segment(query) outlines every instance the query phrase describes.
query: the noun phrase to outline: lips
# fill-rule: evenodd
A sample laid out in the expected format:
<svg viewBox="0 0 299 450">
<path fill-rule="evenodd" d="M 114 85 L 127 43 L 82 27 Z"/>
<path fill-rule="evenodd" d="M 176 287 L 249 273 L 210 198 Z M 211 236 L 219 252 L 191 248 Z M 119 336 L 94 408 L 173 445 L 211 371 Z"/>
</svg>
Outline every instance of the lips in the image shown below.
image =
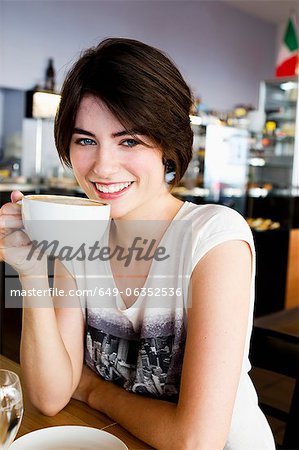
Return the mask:
<svg viewBox="0 0 299 450">
<path fill-rule="evenodd" d="M 122 195 L 127 191 L 128 191 L 134 182 L 130 181 L 126 182 L 114 183 L 99 183 L 95 182 L 93 183 L 97 196 L 103 199 L 112 199 Z"/>
</svg>

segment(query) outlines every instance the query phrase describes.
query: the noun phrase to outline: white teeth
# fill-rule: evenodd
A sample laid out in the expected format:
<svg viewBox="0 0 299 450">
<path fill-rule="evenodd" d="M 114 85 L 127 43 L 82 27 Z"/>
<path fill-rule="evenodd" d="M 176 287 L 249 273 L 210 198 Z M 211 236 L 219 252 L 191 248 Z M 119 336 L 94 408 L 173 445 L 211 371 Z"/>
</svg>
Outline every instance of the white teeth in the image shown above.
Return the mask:
<svg viewBox="0 0 299 450">
<path fill-rule="evenodd" d="M 126 182 L 124 183 L 119 183 L 108 185 L 103 185 L 96 183 L 96 188 L 100 191 L 104 193 L 113 193 L 118 192 L 129 186 L 132 183 L 130 182 Z"/>
</svg>

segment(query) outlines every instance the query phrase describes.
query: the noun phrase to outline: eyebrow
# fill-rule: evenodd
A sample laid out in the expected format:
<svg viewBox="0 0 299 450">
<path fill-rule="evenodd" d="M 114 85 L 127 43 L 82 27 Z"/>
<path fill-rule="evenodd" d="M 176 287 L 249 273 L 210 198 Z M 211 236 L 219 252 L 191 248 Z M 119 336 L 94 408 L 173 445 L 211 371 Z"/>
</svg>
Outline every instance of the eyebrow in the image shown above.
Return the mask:
<svg viewBox="0 0 299 450">
<path fill-rule="evenodd" d="M 73 134 L 78 133 L 76 134 L 81 134 L 93 137 L 94 137 L 96 136 L 92 133 L 86 130 L 85 130 L 78 128 L 75 127 L 73 131 Z"/>
<path fill-rule="evenodd" d="M 131 130 L 125 130 L 114 133 L 111 134 L 112 138 L 124 136 L 129 135 L 127 136 L 134 135 L 141 135 L 145 134 L 143 133 L 138 130 L 133 129 Z M 80 128 L 75 127 L 73 131 L 73 135 L 74 133 L 86 135 L 92 137 L 96 137 L 94 133 L 90 132 L 91 131 L 84 130 Z"/>
</svg>

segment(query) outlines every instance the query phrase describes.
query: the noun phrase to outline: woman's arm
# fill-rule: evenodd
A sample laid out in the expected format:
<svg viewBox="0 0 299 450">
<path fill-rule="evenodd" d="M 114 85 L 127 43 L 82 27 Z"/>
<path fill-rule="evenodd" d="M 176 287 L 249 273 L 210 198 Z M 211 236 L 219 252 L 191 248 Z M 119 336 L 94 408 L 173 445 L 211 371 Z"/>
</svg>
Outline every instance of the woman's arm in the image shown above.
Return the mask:
<svg viewBox="0 0 299 450">
<path fill-rule="evenodd" d="M 55 302 L 60 300 L 51 297 L 48 280 L 47 259 L 45 255 L 39 260 L 39 251 L 32 252 L 31 241 L 23 230 L 23 224 L 21 214 L 21 208 L 17 203 L 24 195 L 19 191 L 13 191 L 11 195 L 12 202 L 4 204 L 0 209 L 0 260 L 4 260 L 18 272 L 23 290 L 27 292 L 27 296 L 24 296 L 23 320 L 21 344 L 21 363 L 26 384 L 33 403 L 46 414 L 54 414 L 68 402 L 80 379 L 83 362 L 83 335 L 84 331 L 83 320 L 79 300 L 73 297 L 71 298 L 78 306 L 54 308 Z M 77 287 L 75 282 L 63 265 L 59 263 L 56 268 L 55 279 L 55 286 L 62 289 L 67 293 L 69 289 Z M 30 251 L 31 257 L 27 258 Z M 68 298 L 66 294 L 64 301 Z"/>
<path fill-rule="evenodd" d="M 75 397 L 88 402 L 90 406 L 103 412 L 141 439 L 156 448 L 163 450 L 173 449 L 180 450 L 222 450 L 227 440 L 243 357 L 245 339 L 246 335 L 250 293 L 251 271 L 251 254 L 248 244 L 242 241 L 231 241 L 219 245 L 207 253 L 197 265 L 192 275 L 192 305 L 188 314 L 188 328 L 179 400 L 177 405 L 164 401 L 151 399 L 127 392 L 123 389 L 100 379 L 85 369 Z"/>
<path fill-rule="evenodd" d="M 83 362 L 84 322 L 79 300 L 75 297 L 71 298 L 73 304 L 62 306 L 61 301 L 68 302 L 67 294 L 63 299 L 45 295 L 41 297 L 24 297 L 23 320 L 20 355 L 23 375 L 27 390 L 32 403 L 42 412 L 47 415 L 54 415 L 62 409 L 69 401 L 79 382 L 82 370 Z M 60 262 L 55 263 L 54 287 L 62 290 L 66 293 L 71 289 L 76 289 L 76 284 L 74 280 Z M 35 276 L 21 278 L 22 288 L 28 290 L 33 288 L 47 291 L 49 287 L 48 278 Z M 60 304 L 59 308 L 54 308 L 55 302 Z"/>
</svg>

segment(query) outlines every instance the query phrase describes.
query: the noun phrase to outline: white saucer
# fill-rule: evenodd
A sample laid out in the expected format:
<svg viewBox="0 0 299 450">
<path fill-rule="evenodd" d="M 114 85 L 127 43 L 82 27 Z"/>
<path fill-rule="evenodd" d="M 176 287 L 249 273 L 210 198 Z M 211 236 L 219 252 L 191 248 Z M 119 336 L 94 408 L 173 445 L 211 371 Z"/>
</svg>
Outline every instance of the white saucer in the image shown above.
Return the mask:
<svg viewBox="0 0 299 450">
<path fill-rule="evenodd" d="M 118 438 L 107 432 L 94 428 L 82 426 L 59 426 L 41 429 L 24 435 L 18 439 L 10 446 L 9 450 L 82 450 L 128 450 L 127 446 Z"/>
</svg>

